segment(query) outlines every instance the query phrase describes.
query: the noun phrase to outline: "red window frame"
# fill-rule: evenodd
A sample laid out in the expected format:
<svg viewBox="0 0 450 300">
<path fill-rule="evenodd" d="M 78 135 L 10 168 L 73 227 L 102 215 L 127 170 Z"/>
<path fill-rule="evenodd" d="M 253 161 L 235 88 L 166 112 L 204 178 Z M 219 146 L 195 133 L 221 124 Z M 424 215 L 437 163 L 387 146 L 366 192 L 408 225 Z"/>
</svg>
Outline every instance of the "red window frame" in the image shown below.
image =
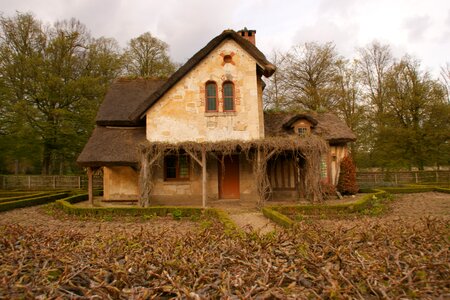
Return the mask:
<svg viewBox="0 0 450 300">
<path fill-rule="evenodd" d="M 205 111 L 208 112 L 217 112 L 218 110 L 218 99 L 217 86 L 216 82 L 212 81 L 208 81 L 205 85 Z M 209 91 L 208 87 L 210 86 L 214 86 L 215 95 L 209 95 Z M 211 100 L 213 99 L 215 103 L 215 109 L 210 109 L 210 98 Z"/>
</svg>

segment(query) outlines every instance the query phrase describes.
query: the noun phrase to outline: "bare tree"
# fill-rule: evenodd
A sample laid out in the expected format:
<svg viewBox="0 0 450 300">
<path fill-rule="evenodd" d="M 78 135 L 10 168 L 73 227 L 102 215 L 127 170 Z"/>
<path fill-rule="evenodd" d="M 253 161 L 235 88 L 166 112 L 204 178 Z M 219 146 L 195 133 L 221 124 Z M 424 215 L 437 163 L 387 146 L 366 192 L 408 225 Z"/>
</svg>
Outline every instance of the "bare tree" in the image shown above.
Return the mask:
<svg viewBox="0 0 450 300">
<path fill-rule="evenodd" d="M 144 77 L 155 77 L 162 78 L 170 76 L 175 71 L 175 66 L 171 61 L 168 54 L 169 45 L 155 37 L 152 36 L 150 32 L 146 32 L 138 37 L 130 40 L 128 47 L 125 52 L 125 56 L 128 76 L 129 75 Z"/>
<path fill-rule="evenodd" d="M 266 80 L 267 85 L 264 91 L 264 109 L 272 109 L 277 111 L 281 110 L 285 108 L 287 104 L 287 98 L 286 65 L 286 54 L 279 51 L 273 50 L 270 60 L 273 63 L 277 66 L 277 70 L 270 78 Z"/>
<path fill-rule="evenodd" d="M 296 46 L 289 52 L 286 58 L 287 62 L 286 78 L 289 91 L 290 101 L 291 107 L 317 111 L 321 109 L 333 109 L 336 104 L 336 98 L 333 92 L 337 71 L 336 64 L 339 59 L 334 44 L 330 43 L 323 44 L 313 43 L 305 43 L 304 45 Z"/>
<path fill-rule="evenodd" d="M 442 81 L 446 90 L 447 98 L 447 99 L 450 104 L 450 63 L 446 63 L 446 65 L 442 67 L 441 68 L 441 73 L 440 71 L 441 79 Z"/>
<path fill-rule="evenodd" d="M 359 59 L 357 60 L 362 82 L 364 85 L 365 94 L 368 101 L 372 106 L 376 120 L 381 121 L 379 117 L 382 115 L 385 109 L 386 101 L 386 91 L 385 82 L 387 73 L 392 66 L 394 60 L 388 45 L 382 45 L 376 41 L 371 44 L 358 50 L 359 54 Z"/>
</svg>

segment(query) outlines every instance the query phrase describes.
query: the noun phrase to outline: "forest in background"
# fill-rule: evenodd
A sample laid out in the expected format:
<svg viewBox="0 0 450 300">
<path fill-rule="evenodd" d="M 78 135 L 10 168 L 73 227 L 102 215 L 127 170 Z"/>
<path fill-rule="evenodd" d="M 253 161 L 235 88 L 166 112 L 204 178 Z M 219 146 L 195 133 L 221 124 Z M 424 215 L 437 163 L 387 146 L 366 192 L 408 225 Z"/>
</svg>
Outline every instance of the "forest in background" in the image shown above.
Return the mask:
<svg viewBox="0 0 450 300">
<path fill-rule="evenodd" d="M 168 53 L 169 46 L 147 32 L 130 40 L 124 49 L 112 38 L 92 37 L 85 25 L 75 19 L 60 21 L 52 25 L 44 24 L 31 14 L 18 12 L 14 17 L 0 17 L 0 174 L 74 174 L 82 171 L 75 162 L 94 126 L 95 115 L 109 85 L 113 79 L 121 76 L 167 78 L 179 65 L 172 61 Z M 422 67 L 419 60 L 408 55 L 398 58 L 393 56 L 389 46 L 375 42 L 358 50 L 356 58 L 345 58 L 338 53 L 333 43 L 311 43 L 296 46 L 285 52 L 276 51 L 267 57 L 278 67 L 276 73 L 266 81 L 264 100 L 265 109 L 277 111 L 330 111 L 339 115 L 358 136 L 358 140 L 350 146 L 358 168 L 377 167 L 387 169 L 437 167 L 450 165 L 450 97 L 450 64 L 443 65 L 439 78 L 435 78 Z"/>
</svg>

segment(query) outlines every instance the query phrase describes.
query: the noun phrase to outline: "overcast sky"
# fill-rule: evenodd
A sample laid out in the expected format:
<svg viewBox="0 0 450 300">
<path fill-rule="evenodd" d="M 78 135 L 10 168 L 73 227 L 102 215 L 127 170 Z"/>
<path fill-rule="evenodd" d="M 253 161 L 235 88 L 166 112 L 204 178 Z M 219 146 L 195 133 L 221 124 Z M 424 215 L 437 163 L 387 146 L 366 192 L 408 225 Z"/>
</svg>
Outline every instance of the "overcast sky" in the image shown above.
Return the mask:
<svg viewBox="0 0 450 300">
<path fill-rule="evenodd" d="M 407 53 L 421 60 L 423 67 L 438 75 L 439 67 L 450 61 L 450 0 L 242 0 L 230 0 L 226 1 L 204 0 L 0 0 L 0 11 L 6 16 L 12 16 L 16 11 L 33 13 L 37 19 L 48 23 L 73 17 L 85 24 L 94 37 L 106 36 L 117 39 L 121 46 L 125 46 L 128 40 L 148 31 L 170 45 L 171 56 L 175 61 L 183 63 L 214 37 L 227 28 L 238 30 L 244 27 L 257 30 L 256 39 L 257 46 L 269 57 L 273 49 L 286 50 L 293 45 L 311 41 L 326 42 L 331 41 L 335 43 L 339 53 L 348 58 L 354 57 L 356 47 L 362 47 L 375 40 L 390 45 L 395 56 L 400 57 Z"/>
</svg>

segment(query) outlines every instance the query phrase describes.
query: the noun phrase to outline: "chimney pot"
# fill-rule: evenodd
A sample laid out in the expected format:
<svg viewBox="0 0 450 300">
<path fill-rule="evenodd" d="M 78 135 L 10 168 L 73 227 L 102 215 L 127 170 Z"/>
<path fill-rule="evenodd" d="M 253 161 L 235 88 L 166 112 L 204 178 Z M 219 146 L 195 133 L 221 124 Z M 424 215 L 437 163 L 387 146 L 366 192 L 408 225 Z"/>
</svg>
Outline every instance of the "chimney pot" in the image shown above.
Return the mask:
<svg viewBox="0 0 450 300">
<path fill-rule="evenodd" d="M 244 28 L 244 29 L 238 31 L 238 32 L 242 37 L 250 42 L 254 45 L 256 45 L 255 37 L 256 33 L 256 30 L 250 30 L 245 27 Z"/>
</svg>

